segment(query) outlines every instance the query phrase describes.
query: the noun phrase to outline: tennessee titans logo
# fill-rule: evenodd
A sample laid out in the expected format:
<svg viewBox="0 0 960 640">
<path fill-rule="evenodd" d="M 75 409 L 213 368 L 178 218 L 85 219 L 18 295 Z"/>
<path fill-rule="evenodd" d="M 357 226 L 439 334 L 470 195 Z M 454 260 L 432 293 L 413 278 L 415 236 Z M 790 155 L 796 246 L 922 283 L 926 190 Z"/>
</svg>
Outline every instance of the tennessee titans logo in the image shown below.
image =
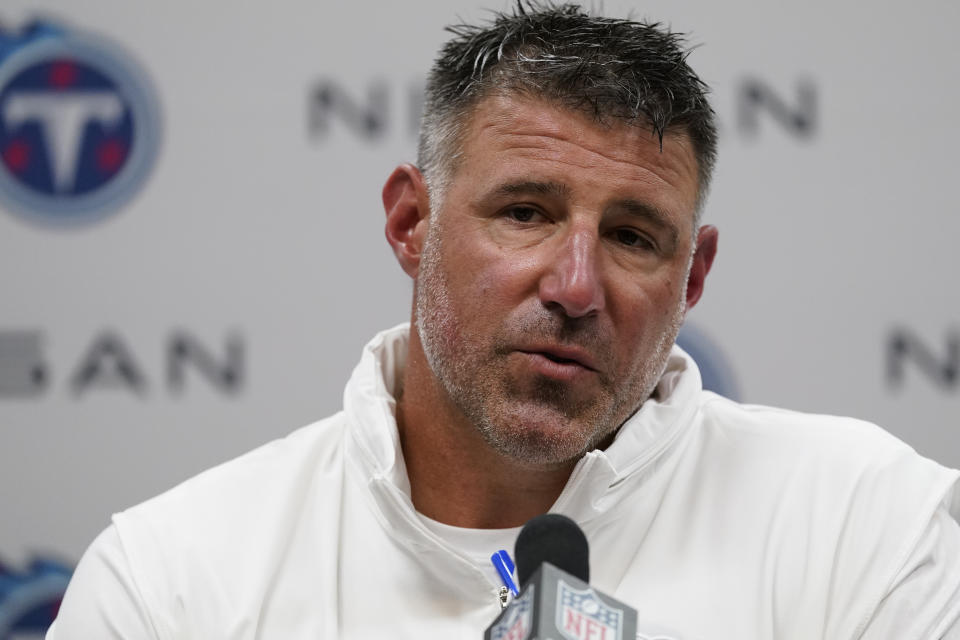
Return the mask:
<svg viewBox="0 0 960 640">
<path fill-rule="evenodd" d="M 38 559 L 33 561 L 26 572 L 18 573 L 13 572 L 0 565 L 0 640 L 10 640 L 23 637 L 42 637 L 56 616 L 72 571 L 59 563 Z"/>
<path fill-rule="evenodd" d="M 101 37 L 95 39 L 45 23 L 33 23 L 18 34 L 0 32 L 0 199 L 16 212 L 37 220 L 67 225 L 87 222 L 116 210 L 139 190 L 153 165 L 159 144 L 159 118 L 156 99 L 142 70 L 135 67 L 129 57 L 107 45 Z"/>
</svg>

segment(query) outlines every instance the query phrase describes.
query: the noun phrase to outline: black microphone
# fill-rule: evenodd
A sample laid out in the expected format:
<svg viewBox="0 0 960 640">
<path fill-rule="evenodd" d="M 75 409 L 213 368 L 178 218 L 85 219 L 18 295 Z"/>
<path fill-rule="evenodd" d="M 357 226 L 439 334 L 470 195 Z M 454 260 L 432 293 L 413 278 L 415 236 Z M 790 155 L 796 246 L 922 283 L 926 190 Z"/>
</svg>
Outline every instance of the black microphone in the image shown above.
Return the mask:
<svg viewBox="0 0 960 640">
<path fill-rule="evenodd" d="M 547 562 L 584 582 L 589 582 L 589 559 L 588 542 L 581 528 L 571 518 L 558 514 L 545 514 L 529 520 L 519 534 L 514 548 L 519 583 L 522 588 L 536 570 L 543 562 Z"/>
<path fill-rule="evenodd" d="M 522 591 L 486 630 L 484 640 L 543 640 L 561 638 L 580 640 L 633 640 L 636 636 L 636 610 L 589 587 L 589 555 L 587 537 L 574 521 L 560 514 L 545 514 L 529 520 L 519 534 L 515 546 L 515 555 L 518 577 Z"/>
</svg>

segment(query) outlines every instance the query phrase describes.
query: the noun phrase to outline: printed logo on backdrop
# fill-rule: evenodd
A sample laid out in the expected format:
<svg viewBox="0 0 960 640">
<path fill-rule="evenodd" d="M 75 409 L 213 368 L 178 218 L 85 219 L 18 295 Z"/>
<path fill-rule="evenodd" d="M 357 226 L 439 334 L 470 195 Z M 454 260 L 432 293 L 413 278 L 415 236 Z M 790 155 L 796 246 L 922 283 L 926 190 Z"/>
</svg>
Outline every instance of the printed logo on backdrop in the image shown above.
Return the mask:
<svg viewBox="0 0 960 640">
<path fill-rule="evenodd" d="M 946 393 L 953 393 L 960 389 L 960 330 L 950 328 L 941 339 L 931 339 L 912 327 L 901 326 L 893 329 L 888 333 L 885 346 L 886 358 L 886 380 L 891 388 L 899 390 L 911 384 L 932 387 Z"/>
<path fill-rule="evenodd" d="M 47 387 L 48 375 L 42 352 L 42 337 L 39 330 L 29 330 L 9 331 L 0 330 L 0 397 L 17 398 L 27 398 L 39 395 Z"/>
<path fill-rule="evenodd" d="M 114 212 L 140 190 L 152 167 L 159 147 L 159 123 L 158 102 L 145 73 L 128 54 L 105 42 L 103 36 L 75 32 L 47 22 L 34 22 L 16 33 L 0 31 L 0 204 L 33 221 L 66 226 L 89 223 Z"/>
<path fill-rule="evenodd" d="M 124 334 L 113 330 L 103 330 L 92 335 L 86 343 L 67 360 L 51 361 L 47 349 L 47 337 L 40 328 L 0 328 L 0 400 L 41 400 L 55 385 L 64 385 L 77 400 L 94 393 L 119 393 L 144 398 L 161 390 L 172 396 L 183 395 L 199 381 L 226 397 L 240 397 L 247 377 L 247 343 L 242 334 L 232 330 L 224 334 L 220 345 L 209 345 L 193 333 L 181 328 L 173 330 L 158 344 L 151 345 L 151 356 L 160 356 L 161 366 L 152 372 L 141 364 L 147 359 L 139 346 L 136 350 Z"/>
<path fill-rule="evenodd" d="M 736 376 L 729 360 L 722 349 L 702 330 L 688 323 L 683 325 L 675 343 L 693 358 L 699 368 L 704 389 L 709 390 L 733 400 L 741 400 Z"/>
<path fill-rule="evenodd" d="M 349 81 L 333 78 L 322 78 L 312 83 L 307 92 L 306 118 L 308 135 L 315 141 L 326 143 L 345 133 L 353 139 L 365 143 L 387 142 L 391 136 L 414 140 L 418 136 L 423 105 L 424 83 L 370 78 L 358 89 L 358 78 L 351 76 Z M 817 138 L 821 125 L 821 98 L 819 84 L 809 77 L 762 77 L 756 74 L 743 74 L 732 83 L 732 102 L 717 105 L 722 135 L 732 134 L 743 140 L 754 141 L 770 137 L 787 139 L 805 145 Z"/>
<path fill-rule="evenodd" d="M 599 599 L 592 589 L 578 590 L 568 585 L 561 579 L 558 583 L 558 595 L 557 600 L 560 604 L 556 613 L 556 627 L 567 640 L 589 640 L 601 638 L 608 640 L 621 640 L 623 627 L 624 615 L 623 611 L 609 606 Z"/>
<path fill-rule="evenodd" d="M 32 562 L 25 572 L 14 572 L 0 564 L 0 640 L 11 640 L 29 635 L 41 638 L 55 618 L 72 572 L 69 568 L 60 563 L 42 558 L 37 558 Z"/>
</svg>

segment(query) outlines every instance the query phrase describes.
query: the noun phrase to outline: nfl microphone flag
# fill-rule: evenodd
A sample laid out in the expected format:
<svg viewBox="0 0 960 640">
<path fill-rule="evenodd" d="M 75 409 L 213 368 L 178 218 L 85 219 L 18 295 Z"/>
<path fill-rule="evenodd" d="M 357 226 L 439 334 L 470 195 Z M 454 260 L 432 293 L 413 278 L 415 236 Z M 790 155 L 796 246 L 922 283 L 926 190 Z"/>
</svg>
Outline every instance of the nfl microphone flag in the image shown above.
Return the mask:
<svg viewBox="0 0 960 640">
<path fill-rule="evenodd" d="M 485 640 L 626 640 L 636 639 L 637 613 L 632 608 L 591 588 L 587 583 L 545 562 L 531 577 L 521 593 L 501 614 L 485 632 Z"/>
</svg>

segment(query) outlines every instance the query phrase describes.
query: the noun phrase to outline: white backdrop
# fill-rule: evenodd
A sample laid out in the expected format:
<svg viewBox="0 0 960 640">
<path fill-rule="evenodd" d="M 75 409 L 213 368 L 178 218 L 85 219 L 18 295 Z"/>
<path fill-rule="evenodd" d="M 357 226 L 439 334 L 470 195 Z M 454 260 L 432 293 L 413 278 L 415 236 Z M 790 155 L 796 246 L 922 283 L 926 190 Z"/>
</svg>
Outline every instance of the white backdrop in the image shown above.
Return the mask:
<svg viewBox="0 0 960 640">
<path fill-rule="evenodd" d="M 2 1 L 0 51 L 27 50 L 16 40 L 31 20 L 53 21 L 108 57 L 80 59 L 109 76 L 111 64 L 126 65 L 157 114 L 156 141 L 145 130 L 122 140 L 155 159 L 119 206 L 82 217 L 58 210 L 83 198 L 50 189 L 45 204 L 29 210 L 0 184 L 0 572 L 17 579 L 0 584 L 0 637 L 26 637 L 42 625 L 12 611 L 12 594 L 40 573 L 30 562 L 45 558 L 69 569 L 112 514 L 215 464 L 337 410 L 344 384 L 363 344 L 376 331 L 408 318 L 411 287 L 382 239 L 381 183 L 398 162 L 414 159 L 418 88 L 449 22 L 484 18 L 475 3 L 425 0 L 377 5 L 312 1 L 131 3 L 118 0 Z M 875 3 L 656 1 L 640 3 L 606 1 L 605 14 L 655 18 L 693 35 L 692 64 L 712 87 L 721 126 L 720 162 L 705 218 L 721 230 L 720 251 L 703 300 L 688 320 L 697 336 L 713 345 L 709 364 L 725 373 L 721 382 L 743 401 L 864 417 L 879 423 L 926 454 L 954 467 L 960 465 L 960 301 L 954 292 L 960 219 L 955 202 L 960 92 L 955 81 L 960 52 L 954 32 L 960 13 L 955 2 Z M 39 150 L 19 137 L 10 89 L 26 62 L 0 57 L 0 171 L 6 181 Z M 71 69 L 44 67 L 53 84 L 79 82 Z M 113 156 L 97 147 L 103 168 Z M 136 124 L 150 119 L 134 109 Z"/>
</svg>

